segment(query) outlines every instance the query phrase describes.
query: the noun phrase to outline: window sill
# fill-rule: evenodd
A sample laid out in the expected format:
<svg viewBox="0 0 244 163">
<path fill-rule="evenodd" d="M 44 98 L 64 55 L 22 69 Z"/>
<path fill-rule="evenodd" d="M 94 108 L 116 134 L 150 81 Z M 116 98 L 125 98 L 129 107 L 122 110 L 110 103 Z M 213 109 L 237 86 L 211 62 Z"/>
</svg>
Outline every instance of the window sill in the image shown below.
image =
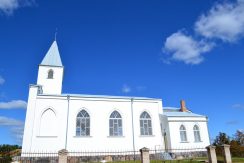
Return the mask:
<svg viewBox="0 0 244 163">
<path fill-rule="evenodd" d="M 189 141 L 182 141 L 179 143 L 189 143 Z"/>
<path fill-rule="evenodd" d="M 194 141 L 194 143 L 202 143 L 204 141 Z"/>
<path fill-rule="evenodd" d="M 93 136 L 72 136 L 75 138 L 91 138 Z"/>
<path fill-rule="evenodd" d="M 107 136 L 107 138 L 124 138 L 126 136 Z"/>
<path fill-rule="evenodd" d="M 155 135 L 141 135 L 138 137 L 155 137 Z"/>
<path fill-rule="evenodd" d="M 59 136 L 35 136 L 38 138 L 57 138 Z"/>
</svg>

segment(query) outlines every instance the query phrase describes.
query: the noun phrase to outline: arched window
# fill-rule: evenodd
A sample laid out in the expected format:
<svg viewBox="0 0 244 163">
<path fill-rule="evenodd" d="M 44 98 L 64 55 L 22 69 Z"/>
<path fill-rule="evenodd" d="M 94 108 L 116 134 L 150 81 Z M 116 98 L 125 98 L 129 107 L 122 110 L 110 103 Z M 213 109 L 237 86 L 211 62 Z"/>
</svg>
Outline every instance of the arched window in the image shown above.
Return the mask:
<svg viewBox="0 0 244 163">
<path fill-rule="evenodd" d="M 180 134 L 181 142 L 186 142 L 187 140 L 187 138 L 186 129 L 184 125 L 181 125 L 180 128 Z"/>
<path fill-rule="evenodd" d="M 151 119 L 150 115 L 146 112 L 144 111 L 140 116 L 140 131 L 141 135 L 152 135 L 152 126 Z"/>
<path fill-rule="evenodd" d="M 48 72 L 48 77 L 46 78 L 50 79 L 53 79 L 53 76 L 54 72 L 51 68 Z"/>
<path fill-rule="evenodd" d="M 196 142 L 200 142 L 201 140 L 199 127 L 196 125 L 195 124 L 193 128 L 194 134 L 195 143 Z"/>
<path fill-rule="evenodd" d="M 78 114 L 76 120 L 76 136 L 89 136 L 90 134 L 90 117 L 88 113 L 84 110 L 81 110 Z"/>
<path fill-rule="evenodd" d="M 123 135 L 122 122 L 122 118 L 119 112 L 117 111 L 113 111 L 110 116 L 109 121 L 109 135 L 112 136 L 121 136 Z"/>
</svg>

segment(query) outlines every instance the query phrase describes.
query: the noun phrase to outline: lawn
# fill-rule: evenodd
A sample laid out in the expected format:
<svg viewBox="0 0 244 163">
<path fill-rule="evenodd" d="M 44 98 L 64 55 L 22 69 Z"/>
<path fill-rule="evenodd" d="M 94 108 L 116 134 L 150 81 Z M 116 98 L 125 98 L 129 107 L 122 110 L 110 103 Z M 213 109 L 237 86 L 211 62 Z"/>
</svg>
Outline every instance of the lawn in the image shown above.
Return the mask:
<svg viewBox="0 0 244 163">
<path fill-rule="evenodd" d="M 198 158 L 190 159 L 174 160 L 151 160 L 150 163 L 197 163 L 204 162 L 208 160 L 205 156 L 204 158 Z M 244 158 L 233 157 L 232 160 L 233 163 L 244 163 Z M 142 162 L 139 160 L 133 161 L 129 160 L 131 161 L 127 160 L 129 161 L 115 161 L 110 163 L 138 163 Z M 224 163 L 223 157 L 218 157 L 218 163 Z"/>
<path fill-rule="evenodd" d="M 244 163 L 244 158 L 242 157 L 243 158 L 237 157 L 232 157 L 232 162 L 235 163 Z M 218 162 L 223 163 L 224 163 L 224 158 L 223 157 L 219 157 L 217 158 Z"/>
</svg>

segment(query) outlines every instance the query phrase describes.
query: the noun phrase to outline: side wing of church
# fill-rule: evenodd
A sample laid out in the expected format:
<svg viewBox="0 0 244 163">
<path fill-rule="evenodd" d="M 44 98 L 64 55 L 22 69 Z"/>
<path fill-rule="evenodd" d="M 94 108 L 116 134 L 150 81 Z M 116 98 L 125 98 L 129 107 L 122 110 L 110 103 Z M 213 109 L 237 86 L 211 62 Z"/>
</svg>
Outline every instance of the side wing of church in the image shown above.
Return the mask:
<svg viewBox="0 0 244 163">
<path fill-rule="evenodd" d="M 62 149 L 66 149 L 69 151 L 99 151 L 138 150 L 144 147 L 152 149 L 160 148 L 161 149 L 192 148 L 196 147 L 203 148 L 210 144 L 207 123 L 207 117 L 195 114 L 185 108 L 184 100 L 180 109 L 176 108 L 172 109 L 163 109 L 162 100 L 154 98 L 138 97 L 112 96 L 75 94 L 62 94 L 62 88 L 63 72 L 64 70 L 56 41 L 54 41 L 44 58 L 39 67 L 37 84 L 30 85 L 22 149 L 23 152 L 35 152 L 39 151 L 52 152 L 56 152 Z"/>
</svg>

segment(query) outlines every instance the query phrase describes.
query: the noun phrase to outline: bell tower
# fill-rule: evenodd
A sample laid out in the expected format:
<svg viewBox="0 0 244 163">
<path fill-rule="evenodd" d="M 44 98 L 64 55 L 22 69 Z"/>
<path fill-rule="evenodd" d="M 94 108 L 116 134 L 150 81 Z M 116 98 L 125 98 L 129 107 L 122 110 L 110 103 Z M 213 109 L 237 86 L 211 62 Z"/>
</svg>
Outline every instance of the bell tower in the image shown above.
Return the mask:
<svg viewBox="0 0 244 163">
<path fill-rule="evenodd" d="M 45 94 L 56 94 L 58 95 L 62 93 L 62 87 L 63 75 L 64 67 L 63 67 L 59 52 L 58 47 L 56 40 L 52 43 L 52 44 L 44 58 L 39 66 L 37 82 L 38 85 L 42 86 L 42 93 Z"/>
</svg>

